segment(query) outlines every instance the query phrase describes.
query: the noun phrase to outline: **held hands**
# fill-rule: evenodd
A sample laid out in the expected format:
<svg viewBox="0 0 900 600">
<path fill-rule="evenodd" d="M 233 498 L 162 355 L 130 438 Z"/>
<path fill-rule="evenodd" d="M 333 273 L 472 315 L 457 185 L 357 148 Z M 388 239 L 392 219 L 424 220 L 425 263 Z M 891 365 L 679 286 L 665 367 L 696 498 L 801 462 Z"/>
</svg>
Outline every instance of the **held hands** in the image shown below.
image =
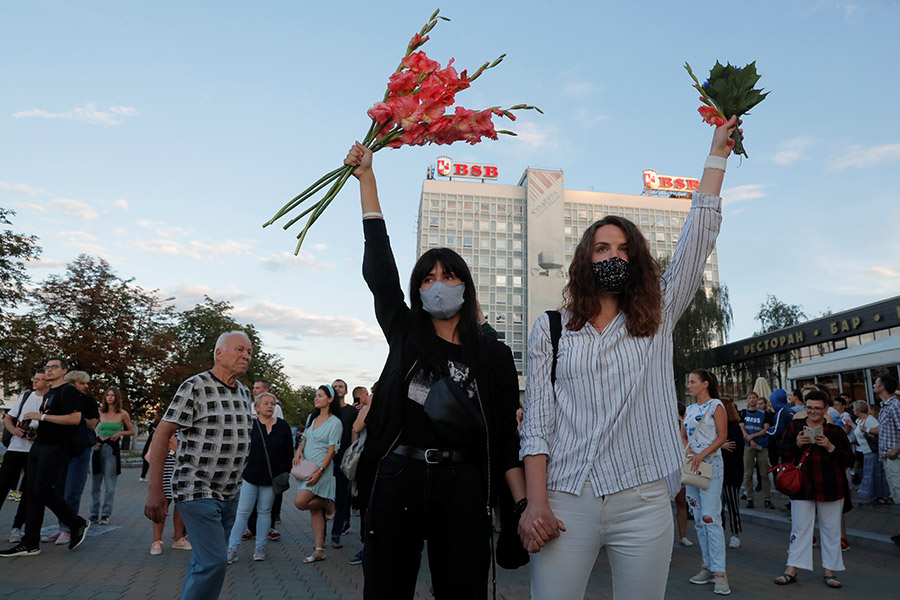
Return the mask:
<svg viewBox="0 0 900 600">
<path fill-rule="evenodd" d="M 742 121 L 738 120 L 736 116 L 732 116 L 726 123 L 716 128 L 714 132 L 712 143 L 710 151 L 710 155 L 728 158 L 736 142 L 730 137 L 734 130 Z"/>
<path fill-rule="evenodd" d="M 322 471 L 318 470 L 315 472 L 306 479 L 306 484 L 309 486 L 313 486 L 317 484 L 322 475 Z"/>
<path fill-rule="evenodd" d="M 829 453 L 833 451 L 835 447 L 828 439 L 824 434 L 820 434 L 815 437 L 815 444 L 824 448 Z"/>
<path fill-rule="evenodd" d="M 358 179 L 362 179 L 364 176 L 372 174 L 372 166 L 373 152 L 368 148 L 357 141 L 350 149 L 344 160 L 344 164 L 350 166 L 358 167 L 353 171 L 353 175 Z"/>
<path fill-rule="evenodd" d="M 797 445 L 800 447 L 808 445 L 812 443 L 811 438 L 810 440 L 809 436 L 803 434 L 799 434 L 797 437 Z"/>
<path fill-rule="evenodd" d="M 526 550 L 531 553 L 537 553 L 548 541 L 559 537 L 561 532 L 566 531 L 564 523 L 555 517 L 547 502 L 540 506 L 536 503 L 529 503 L 519 520 L 518 533 Z"/>
</svg>

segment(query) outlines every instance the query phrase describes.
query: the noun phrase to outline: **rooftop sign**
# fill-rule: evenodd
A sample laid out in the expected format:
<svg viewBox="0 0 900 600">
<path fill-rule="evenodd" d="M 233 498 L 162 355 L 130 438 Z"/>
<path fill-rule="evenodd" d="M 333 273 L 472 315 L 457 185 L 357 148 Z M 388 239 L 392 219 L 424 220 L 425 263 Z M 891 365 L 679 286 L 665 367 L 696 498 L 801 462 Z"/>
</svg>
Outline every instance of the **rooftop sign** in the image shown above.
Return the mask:
<svg viewBox="0 0 900 600">
<path fill-rule="evenodd" d="M 449 177 L 457 177 L 477 179 L 487 179 L 496 180 L 498 177 L 498 167 L 495 165 L 490 165 L 474 163 L 455 163 L 448 157 L 438 157 L 437 162 L 437 171 L 438 175 Z"/>
<path fill-rule="evenodd" d="M 679 192 L 683 193 L 696 191 L 699 187 L 699 179 L 691 178 L 658 175 L 655 170 L 649 169 L 643 170 L 644 184 L 645 190 L 664 191 Z"/>
</svg>

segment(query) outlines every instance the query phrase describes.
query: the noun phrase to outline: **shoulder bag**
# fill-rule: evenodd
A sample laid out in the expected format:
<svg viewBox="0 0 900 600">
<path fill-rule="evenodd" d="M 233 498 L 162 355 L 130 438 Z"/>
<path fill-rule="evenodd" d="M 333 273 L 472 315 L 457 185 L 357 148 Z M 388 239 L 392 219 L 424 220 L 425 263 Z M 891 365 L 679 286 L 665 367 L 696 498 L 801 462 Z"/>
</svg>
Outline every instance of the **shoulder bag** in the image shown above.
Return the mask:
<svg viewBox="0 0 900 600">
<path fill-rule="evenodd" d="M 267 467 L 275 494 L 278 495 L 282 494 L 290 488 L 289 474 L 287 472 L 281 473 L 277 476 L 273 476 L 271 465 L 265 441 L 265 432 L 262 425 L 257 417 L 256 422 L 258 427 L 259 427 L 264 450 L 264 454 L 266 459 Z"/>
<path fill-rule="evenodd" d="M 12 440 L 12 433 L 6 428 L 4 423 L 2 434 L 2 439 L 1 439 L 3 446 L 8 448 Z M 30 389 L 29 391 L 25 392 L 20 404 L 18 413 L 15 418 L 15 425 L 18 426 L 18 422 L 23 410 L 25 402 L 32 393 Z"/>
<path fill-rule="evenodd" d="M 300 461 L 300 463 L 292 468 L 290 473 L 300 482 L 305 482 L 307 478 L 319 470 L 319 464 L 305 459 Z M 306 432 L 312 425 L 312 415 L 310 415 L 307 420 L 304 430 L 303 438 L 300 439 L 306 438 Z"/>
<path fill-rule="evenodd" d="M 702 461 L 696 471 L 691 467 L 692 458 L 687 456 L 681 470 L 681 483 L 684 485 L 690 485 L 704 490 L 709 488 L 710 482 L 712 475 L 712 464 Z M 692 439 L 702 425 L 713 406 L 712 405 L 706 409 L 706 411 L 694 432 L 688 440 L 686 451 L 690 446 Z"/>
<path fill-rule="evenodd" d="M 813 447 L 811 443 L 809 447 L 805 452 L 797 464 L 789 463 L 783 463 L 773 466 L 768 469 L 767 473 L 775 473 L 775 486 L 778 491 L 790 497 L 796 495 L 803 489 L 805 482 L 805 477 L 802 472 L 802 466 Z"/>
<path fill-rule="evenodd" d="M 344 454 L 340 467 L 345 476 L 352 482 L 355 481 L 358 464 L 364 448 L 365 438 L 364 431 L 357 439 L 353 441 Z"/>
</svg>

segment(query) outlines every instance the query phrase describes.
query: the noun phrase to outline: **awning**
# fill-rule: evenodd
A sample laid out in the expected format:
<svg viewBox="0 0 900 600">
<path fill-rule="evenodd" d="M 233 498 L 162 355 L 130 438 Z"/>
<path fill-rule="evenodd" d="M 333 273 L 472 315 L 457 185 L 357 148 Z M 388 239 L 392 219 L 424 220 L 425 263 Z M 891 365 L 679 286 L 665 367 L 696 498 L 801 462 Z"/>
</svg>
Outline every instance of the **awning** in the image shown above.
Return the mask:
<svg viewBox="0 0 900 600">
<path fill-rule="evenodd" d="M 787 377 L 792 380 L 807 379 L 818 376 L 861 370 L 885 365 L 900 364 L 900 334 L 891 336 L 832 353 L 824 356 L 789 368 Z"/>
</svg>

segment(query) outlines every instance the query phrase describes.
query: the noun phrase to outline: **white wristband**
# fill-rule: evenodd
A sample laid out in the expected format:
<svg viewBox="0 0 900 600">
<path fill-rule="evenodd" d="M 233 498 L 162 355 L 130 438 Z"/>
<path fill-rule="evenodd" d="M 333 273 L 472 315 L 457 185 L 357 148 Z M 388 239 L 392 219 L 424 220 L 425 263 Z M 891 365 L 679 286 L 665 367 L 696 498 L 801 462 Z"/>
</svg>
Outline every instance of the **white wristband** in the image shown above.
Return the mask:
<svg viewBox="0 0 900 600">
<path fill-rule="evenodd" d="M 716 169 L 726 171 L 727 159 L 719 156 L 709 155 L 706 160 L 704 167 L 706 169 Z"/>
<path fill-rule="evenodd" d="M 373 218 L 378 218 L 383 219 L 384 217 L 383 213 L 379 212 L 366 212 L 362 214 L 362 219 Z"/>
<path fill-rule="evenodd" d="M 46 414 L 42 414 L 40 420 L 40 421 L 44 421 Z"/>
</svg>

